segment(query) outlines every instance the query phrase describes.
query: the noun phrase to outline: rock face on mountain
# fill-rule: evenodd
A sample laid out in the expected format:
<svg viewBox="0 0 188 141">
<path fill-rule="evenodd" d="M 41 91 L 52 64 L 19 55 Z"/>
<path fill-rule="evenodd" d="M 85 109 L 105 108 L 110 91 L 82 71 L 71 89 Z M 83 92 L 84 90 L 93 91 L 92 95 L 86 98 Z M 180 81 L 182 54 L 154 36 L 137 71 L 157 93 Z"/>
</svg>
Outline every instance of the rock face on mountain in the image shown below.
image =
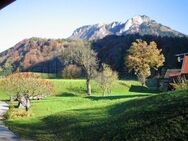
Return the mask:
<svg viewBox="0 0 188 141">
<path fill-rule="evenodd" d="M 124 23 L 117 22 L 113 22 L 109 24 L 101 24 L 89 25 L 81 27 L 75 30 L 71 36 L 70 35 L 69 39 L 77 40 L 81 39 L 86 40 L 94 40 L 101 39 L 108 35 L 123 35 L 132 34 L 149 35 L 158 36 L 165 37 L 163 36 L 174 37 L 184 37 L 185 35 L 170 28 L 161 24 L 160 24 L 153 20 L 148 17 L 148 16 L 143 15 L 141 16 L 136 16 L 128 20 Z"/>
</svg>

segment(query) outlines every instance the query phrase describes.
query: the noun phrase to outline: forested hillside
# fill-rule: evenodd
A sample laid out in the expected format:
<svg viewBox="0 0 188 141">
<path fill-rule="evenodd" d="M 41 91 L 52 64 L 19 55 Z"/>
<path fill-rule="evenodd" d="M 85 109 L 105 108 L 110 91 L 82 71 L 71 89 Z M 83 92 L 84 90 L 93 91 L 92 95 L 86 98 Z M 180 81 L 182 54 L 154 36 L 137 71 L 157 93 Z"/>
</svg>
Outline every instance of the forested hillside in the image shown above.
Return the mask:
<svg viewBox="0 0 188 141">
<path fill-rule="evenodd" d="M 10 49 L 0 54 L 0 66 L 3 67 L 8 64 L 12 64 L 13 71 L 30 71 L 37 72 L 56 73 L 60 73 L 63 68 L 63 60 L 60 59 L 59 56 L 62 55 L 62 49 L 69 47 L 75 47 L 80 45 L 80 41 L 61 39 L 51 39 L 33 38 L 29 38 L 31 39 L 26 39 L 20 42 Z M 119 36 L 114 35 L 105 37 L 105 38 L 92 42 L 92 46 L 94 50 L 98 53 L 98 55 L 100 62 L 104 62 L 111 65 L 114 70 L 116 70 L 122 74 L 126 74 L 126 69 L 124 65 L 124 58 L 126 54 L 127 49 L 130 47 L 131 43 L 137 39 L 142 39 L 148 41 L 155 41 L 160 49 L 161 49 L 166 59 L 165 63 L 165 67 L 170 68 L 175 68 L 179 67 L 177 59 L 174 55 L 180 53 L 188 52 L 188 38 L 184 37 L 162 37 L 146 35 L 145 36 L 141 36 L 137 34 L 133 35 Z"/>
<path fill-rule="evenodd" d="M 98 55 L 101 61 L 111 65 L 113 69 L 117 70 L 119 72 L 125 73 L 124 70 L 126 70 L 124 63 L 124 58 L 126 55 L 128 49 L 131 45 L 131 43 L 135 41 L 137 39 L 141 39 L 147 41 L 147 42 L 154 41 L 156 42 L 159 49 L 162 49 L 162 53 L 164 54 L 165 58 L 165 63 L 164 67 L 167 68 L 176 68 L 180 67 L 180 65 L 177 60 L 177 57 L 175 57 L 175 54 L 188 52 L 188 38 L 184 37 L 183 38 L 175 37 L 165 37 L 153 36 L 149 35 L 141 36 L 138 34 L 134 34 L 136 35 L 116 36 L 108 36 L 104 38 L 93 43 L 94 49 L 99 53 Z"/>
</svg>

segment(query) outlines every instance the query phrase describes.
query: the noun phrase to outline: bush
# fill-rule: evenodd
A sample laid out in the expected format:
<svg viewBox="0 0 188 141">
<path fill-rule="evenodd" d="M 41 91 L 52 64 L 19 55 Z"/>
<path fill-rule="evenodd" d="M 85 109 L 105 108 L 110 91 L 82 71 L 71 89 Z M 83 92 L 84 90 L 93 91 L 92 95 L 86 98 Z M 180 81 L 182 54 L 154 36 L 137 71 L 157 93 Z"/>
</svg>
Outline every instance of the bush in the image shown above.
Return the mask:
<svg viewBox="0 0 188 141">
<path fill-rule="evenodd" d="M 63 71 L 63 75 L 62 73 L 63 78 L 69 79 L 80 78 L 82 74 L 82 69 L 76 65 L 69 65 L 65 67 Z"/>
<path fill-rule="evenodd" d="M 105 94 L 110 94 L 111 92 L 112 87 L 114 83 L 114 82 L 118 80 L 118 76 L 117 72 L 113 71 L 110 67 L 110 66 L 106 64 L 102 64 L 102 71 L 98 72 L 97 77 L 96 76 L 95 80 L 99 86 L 102 90 L 103 92 L 103 96 L 105 96 Z"/>
<path fill-rule="evenodd" d="M 158 90 L 158 78 L 151 78 L 146 80 L 146 85 L 149 89 L 154 90 Z"/>
<path fill-rule="evenodd" d="M 37 99 L 40 99 L 46 96 L 52 95 L 56 92 L 55 91 L 53 83 L 47 80 L 43 79 L 41 79 L 39 74 L 29 73 L 15 73 L 3 78 L 0 82 L 0 87 L 10 95 L 8 96 L 16 96 L 17 100 L 18 100 L 18 104 L 20 104 L 26 108 L 27 111 L 29 109 L 31 105 L 30 105 L 31 103 L 29 98 L 32 97 L 41 97 Z"/>
<path fill-rule="evenodd" d="M 18 109 L 11 107 L 10 108 L 6 114 L 5 113 L 5 118 L 8 119 L 13 119 L 27 117 L 31 117 L 32 116 L 32 112 L 30 111 L 26 111 L 23 109 Z"/>
<path fill-rule="evenodd" d="M 177 90 L 184 90 L 188 89 L 188 80 L 185 80 L 187 79 L 183 77 L 179 77 L 176 81 L 174 79 L 174 82 L 170 84 L 172 87 L 172 89 Z"/>
</svg>

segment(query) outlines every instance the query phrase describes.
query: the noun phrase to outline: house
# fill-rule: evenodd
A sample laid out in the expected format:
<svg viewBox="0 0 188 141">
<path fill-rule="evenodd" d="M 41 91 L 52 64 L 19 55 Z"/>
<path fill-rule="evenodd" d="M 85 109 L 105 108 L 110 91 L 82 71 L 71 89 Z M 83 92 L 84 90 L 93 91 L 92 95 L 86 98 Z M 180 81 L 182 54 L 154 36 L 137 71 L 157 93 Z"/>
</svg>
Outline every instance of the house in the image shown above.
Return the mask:
<svg viewBox="0 0 188 141">
<path fill-rule="evenodd" d="M 16 0 L 1 0 L 0 3 L 0 10 L 7 6 L 8 5 L 15 1 Z"/>
<path fill-rule="evenodd" d="M 183 59 L 181 60 L 183 60 L 182 65 L 180 69 L 168 69 L 165 74 L 164 78 L 174 78 L 174 79 L 178 77 L 188 76 L 188 55 L 186 55 L 188 54 L 184 55 Z"/>
<path fill-rule="evenodd" d="M 167 69 L 166 73 L 165 73 L 164 77 L 161 81 L 160 84 L 160 88 L 161 86 L 163 90 L 170 90 L 172 89 L 170 83 L 173 83 L 174 81 L 177 82 L 181 81 L 181 79 L 188 79 L 188 53 L 183 53 L 185 54 L 180 54 L 176 55 L 178 58 L 178 62 L 182 63 L 181 64 L 181 68 L 179 69 Z"/>
<path fill-rule="evenodd" d="M 182 66 L 181 71 L 181 75 L 188 75 L 188 55 L 185 55 L 184 57 Z"/>
<path fill-rule="evenodd" d="M 168 79 L 169 78 L 174 78 L 180 75 L 181 73 L 181 69 L 167 69 L 166 73 L 165 74 L 164 78 Z"/>
</svg>

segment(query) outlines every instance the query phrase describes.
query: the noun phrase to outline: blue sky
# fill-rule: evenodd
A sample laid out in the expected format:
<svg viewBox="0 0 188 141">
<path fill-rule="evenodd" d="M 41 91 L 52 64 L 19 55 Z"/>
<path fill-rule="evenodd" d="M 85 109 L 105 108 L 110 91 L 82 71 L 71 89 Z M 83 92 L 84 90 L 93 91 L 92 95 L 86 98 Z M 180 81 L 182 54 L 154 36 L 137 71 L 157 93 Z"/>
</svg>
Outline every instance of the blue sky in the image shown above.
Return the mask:
<svg viewBox="0 0 188 141">
<path fill-rule="evenodd" d="M 71 35 L 74 29 L 81 26 L 89 24 L 102 23 L 107 23 L 115 21 L 125 22 L 127 19 L 137 15 L 146 15 L 160 23 L 161 23 L 183 33 L 188 34 L 188 0 L 15 0 L 17 1 L 0 11 L 0 51 L 2 51 L 13 46 L 18 42 L 26 38 L 34 37 L 55 38 L 65 38 Z"/>
</svg>

